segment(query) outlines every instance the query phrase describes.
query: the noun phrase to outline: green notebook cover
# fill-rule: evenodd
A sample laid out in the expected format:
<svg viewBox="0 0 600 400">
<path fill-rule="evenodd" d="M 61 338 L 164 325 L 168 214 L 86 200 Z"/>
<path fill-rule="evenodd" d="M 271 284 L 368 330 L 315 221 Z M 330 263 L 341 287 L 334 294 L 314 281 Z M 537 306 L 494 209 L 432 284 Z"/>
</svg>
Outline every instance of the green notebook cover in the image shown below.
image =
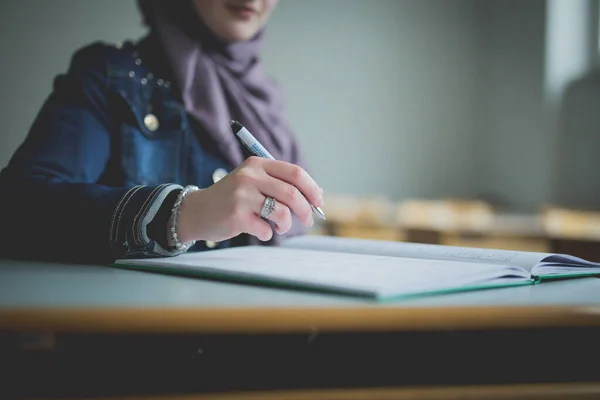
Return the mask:
<svg viewBox="0 0 600 400">
<path fill-rule="evenodd" d="M 560 279 L 568 279 L 586 277 L 591 277 L 600 275 L 598 272 L 590 272 L 586 273 L 567 273 L 563 274 L 541 275 L 535 277 L 535 278 L 541 281 L 555 280 Z"/>
</svg>

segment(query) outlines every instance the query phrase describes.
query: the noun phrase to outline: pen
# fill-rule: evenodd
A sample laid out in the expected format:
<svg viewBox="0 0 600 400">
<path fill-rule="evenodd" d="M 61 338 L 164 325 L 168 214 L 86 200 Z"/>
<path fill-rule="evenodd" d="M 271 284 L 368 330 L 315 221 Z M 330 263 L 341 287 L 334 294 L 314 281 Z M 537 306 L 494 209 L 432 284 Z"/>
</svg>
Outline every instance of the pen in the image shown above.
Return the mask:
<svg viewBox="0 0 600 400">
<path fill-rule="evenodd" d="M 236 136 L 241 142 L 250 152 L 256 156 L 273 160 L 276 160 L 242 124 L 234 120 L 230 120 L 230 124 L 233 132 Z M 322 219 L 326 219 L 324 212 L 320 208 L 315 206 L 311 204 L 312 212 Z"/>
</svg>

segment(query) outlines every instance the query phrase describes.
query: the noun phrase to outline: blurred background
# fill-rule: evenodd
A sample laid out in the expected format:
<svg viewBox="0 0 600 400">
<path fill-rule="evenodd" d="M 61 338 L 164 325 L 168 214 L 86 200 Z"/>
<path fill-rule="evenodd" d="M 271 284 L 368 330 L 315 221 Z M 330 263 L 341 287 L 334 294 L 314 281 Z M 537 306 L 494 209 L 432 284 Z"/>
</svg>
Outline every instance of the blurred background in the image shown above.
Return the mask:
<svg viewBox="0 0 600 400">
<path fill-rule="evenodd" d="M 357 237 L 536 251 L 561 251 L 600 261 L 600 130 L 600 53 L 598 0 L 281 0 L 270 23 L 262 58 L 268 71 L 286 90 L 289 119 L 305 151 L 311 173 L 324 189 L 328 221 L 315 227 L 313 233 Z M 145 32 L 134 0 L 5 0 L 0 3 L 0 48 L 3 89 L 0 93 L 0 166 L 4 166 L 24 137 L 51 88 L 53 78 L 66 69 L 74 50 L 98 40 L 114 43 L 140 38 Z"/>
</svg>

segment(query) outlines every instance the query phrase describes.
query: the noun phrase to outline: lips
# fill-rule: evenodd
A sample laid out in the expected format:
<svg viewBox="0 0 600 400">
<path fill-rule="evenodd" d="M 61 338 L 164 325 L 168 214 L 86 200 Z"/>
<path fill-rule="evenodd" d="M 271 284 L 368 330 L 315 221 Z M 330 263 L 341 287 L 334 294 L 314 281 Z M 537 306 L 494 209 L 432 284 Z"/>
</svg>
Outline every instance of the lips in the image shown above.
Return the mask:
<svg viewBox="0 0 600 400">
<path fill-rule="evenodd" d="M 238 17 L 246 19 L 257 13 L 257 10 L 250 6 L 242 4 L 230 4 L 225 7 L 231 12 L 231 13 Z"/>
</svg>

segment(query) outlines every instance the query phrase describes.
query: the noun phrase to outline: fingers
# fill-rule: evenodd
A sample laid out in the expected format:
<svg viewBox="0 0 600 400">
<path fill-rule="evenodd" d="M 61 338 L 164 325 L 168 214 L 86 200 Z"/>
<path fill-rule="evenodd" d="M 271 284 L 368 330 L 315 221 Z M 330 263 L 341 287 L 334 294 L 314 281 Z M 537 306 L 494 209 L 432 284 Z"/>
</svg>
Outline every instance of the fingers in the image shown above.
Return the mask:
<svg viewBox="0 0 600 400">
<path fill-rule="evenodd" d="M 268 175 L 261 181 L 259 189 L 264 195 L 275 198 L 278 202 L 278 208 L 276 218 L 284 218 L 283 210 L 289 214 L 289 223 L 291 227 L 291 215 L 290 210 L 294 212 L 305 226 L 312 226 L 314 222 L 310 205 L 307 200 L 299 190 L 294 186 L 288 183 Z M 287 224 L 287 219 L 280 222 Z M 280 221 L 274 221 L 279 225 Z"/>
<path fill-rule="evenodd" d="M 256 237 L 262 241 L 267 241 L 271 239 L 273 234 L 272 228 L 267 222 L 260 218 L 256 215 L 252 215 L 247 218 L 245 225 L 245 232 Z"/>
<path fill-rule="evenodd" d="M 267 178 L 274 179 L 269 177 L 263 171 L 262 179 L 254 178 L 244 178 L 243 181 L 250 180 L 252 183 L 245 184 L 238 189 L 232 197 L 237 206 L 232 214 L 233 219 L 235 220 L 238 231 L 244 232 L 252 235 L 263 241 L 267 241 L 271 239 L 273 234 L 273 229 L 266 221 L 261 218 L 261 212 L 266 200 L 266 196 L 260 192 L 261 181 Z M 274 210 L 265 218 L 274 223 L 274 229 L 279 234 L 283 234 L 289 231 L 292 226 L 292 217 L 290 209 L 285 205 L 277 201 Z"/>
<path fill-rule="evenodd" d="M 294 198 L 299 195 L 306 198 L 306 200 L 317 207 L 321 207 L 323 202 L 321 189 L 305 170 L 296 165 L 281 161 L 264 159 L 263 162 L 263 167 L 266 173 L 272 177 L 284 182 L 296 188 L 296 191 L 288 188 L 287 200 Z M 287 203 L 283 198 L 282 200 L 287 204 L 296 212 L 292 205 Z"/>
<path fill-rule="evenodd" d="M 285 234 L 292 226 L 292 212 L 297 215 L 300 221 L 308 227 L 314 224 L 311 203 L 318 207 L 322 206 L 322 191 L 310 176 L 301 168 L 290 163 L 255 157 L 250 157 L 232 174 L 228 177 L 227 182 L 232 181 L 237 188 L 237 193 L 244 193 L 237 201 L 243 202 L 252 209 L 253 216 L 246 215 L 237 220 L 243 224 L 242 229 L 262 240 L 269 240 L 272 234 L 269 224 L 259 217 L 266 197 L 271 197 L 277 200 L 277 207 L 267 218 L 274 223 L 276 233 Z M 269 227 L 269 234 L 264 233 L 265 226 Z"/>
<path fill-rule="evenodd" d="M 292 226 L 292 217 L 291 212 L 289 207 L 282 203 L 276 200 L 277 202 L 275 210 L 266 218 L 274 223 L 275 223 L 275 229 L 278 234 L 283 234 L 287 232 Z M 257 215 L 260 216 L 262 208 L 264 205 L 264 200 L 263 200 L 258 209 Z M 266 201 L 266 197 L 264 198 Z"/>
<path fill-rule="evenodd" d="M 260 200 L 253 201 L 256 205 L 254 212 L 246 215 L 242 223 L 243 229 L 246 233 L 253 235 L 262 241 L 267 241 L 271 239 L 273 234 L 271 226 L 264 220 L 260 216 L 266 197 L 261 195 L 257 195 Z M 275 229 L 279 234 L 283 234 L 291 228 L 292 224 L 292 219 L 290 209 L 285 205 L 277 202 L 276 207 L 266 218 L 275 224 Z"/>
</svg>

